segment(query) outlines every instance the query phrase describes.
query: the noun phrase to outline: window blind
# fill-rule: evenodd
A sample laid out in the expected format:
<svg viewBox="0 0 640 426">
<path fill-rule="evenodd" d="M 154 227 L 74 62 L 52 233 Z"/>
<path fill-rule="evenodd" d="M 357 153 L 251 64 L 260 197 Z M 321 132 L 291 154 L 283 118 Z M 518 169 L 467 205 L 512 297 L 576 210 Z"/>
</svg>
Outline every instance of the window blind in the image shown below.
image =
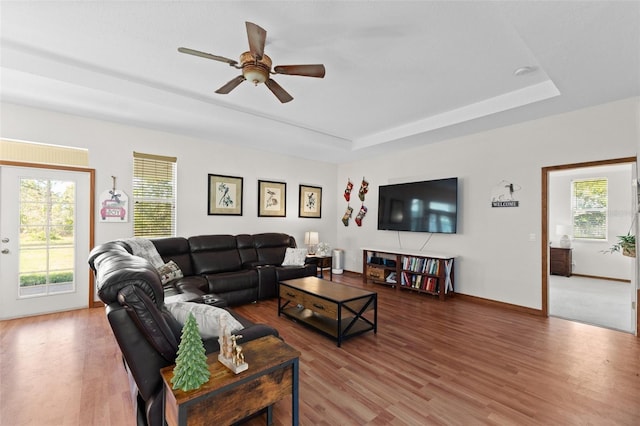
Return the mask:
<svg viewBox="0 0 640 426">
<path fill-rule="evenodd" d="M 176 176 L 177 158 L 134 152 L 133 189 L 133 197 L 134 205 L 133 212 L 134 236 L 147 238 L 175 236 L 176 228 Z"/>
<path fill-rule="evenodd" d="M 573 229 L 573 237 L 581 239 L 607 239 L 607 234 L 608 180 L 605 178 L 577 180 L 572 181 L 572 207 Z"/>
<path fill-rule="evenodd" d="M 89 163 L 88 160 L 88 150 L 83 148 L 70 147 L 64 146 L 21 141 L 4 139 L 0 139 L 0 160 L 14 161 L 36 163 L 55 165 L 74 166 L 87 167 Z"/>
</svg>

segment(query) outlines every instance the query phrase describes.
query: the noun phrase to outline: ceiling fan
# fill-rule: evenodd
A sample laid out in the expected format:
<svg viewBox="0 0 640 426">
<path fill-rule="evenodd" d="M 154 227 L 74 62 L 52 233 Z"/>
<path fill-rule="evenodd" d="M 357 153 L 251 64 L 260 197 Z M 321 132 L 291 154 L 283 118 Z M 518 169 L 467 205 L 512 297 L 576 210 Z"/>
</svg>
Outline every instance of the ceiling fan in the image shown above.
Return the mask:
<svg viewBox="0 0 640 426">
<path fill-rule="evenodd" d="M 193 55 L 226 63 L 235 68 L 242 70 L 242 74 L 236 77 L 218 89 L 215 93 L 222 94 L 227 94 L 237 87 L 243 81 L 247 80 L 257 85 L 263 82 L 282 103 L 290 102 L 294 98 L 276 82 L 270 78 L 270 74 L 281 74 L 323 78 L 325 74 L 325 68 L 323 64 L 301 65 L 282 65 L 276 66 L 271 71 L 272 59 L 264 53 L 264 49 L 266 38 L 266 30 L 251 22 L 245 22 L 250 50 L 240 55 L 240 62 L 227 58 L 183 47 L 178 48 L 179 52 Z"/>
</svg>

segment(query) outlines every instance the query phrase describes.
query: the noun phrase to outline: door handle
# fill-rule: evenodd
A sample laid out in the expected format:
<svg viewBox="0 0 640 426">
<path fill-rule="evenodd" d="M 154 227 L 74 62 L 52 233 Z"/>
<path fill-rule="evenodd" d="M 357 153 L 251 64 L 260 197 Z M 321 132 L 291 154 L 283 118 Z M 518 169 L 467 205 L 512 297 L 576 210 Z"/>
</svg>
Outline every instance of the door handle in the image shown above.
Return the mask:
<svg viewBox="0 0 640 426">
<path fill-rule="evenodd" d="M 2 238 L 1 242 L 4 243 L 8 243 L 10 241 L 9 238 Z"/>
<path fill-rule="evenodd" d="M 10 252 L 9 249 L 4 249 L 0 252 L 3 254 L 8 254 Z"/>
</svg>

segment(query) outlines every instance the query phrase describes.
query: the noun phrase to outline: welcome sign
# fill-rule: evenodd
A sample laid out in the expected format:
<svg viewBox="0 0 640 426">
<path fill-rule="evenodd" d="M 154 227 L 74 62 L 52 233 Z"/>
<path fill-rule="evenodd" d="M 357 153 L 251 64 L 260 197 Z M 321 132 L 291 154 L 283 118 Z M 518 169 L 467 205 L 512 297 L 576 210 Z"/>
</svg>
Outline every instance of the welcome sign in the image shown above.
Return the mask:
<svg viewBox="0 0 640 426">
<path fill-rule="evenodd" d="M 519 207 L 519 202 L 516 198 L 514 194 L 522 188 L 519 185 L 503 180 L 494 187 L 492 191 L 491 202 L 491 207 Z"/>
</svg>

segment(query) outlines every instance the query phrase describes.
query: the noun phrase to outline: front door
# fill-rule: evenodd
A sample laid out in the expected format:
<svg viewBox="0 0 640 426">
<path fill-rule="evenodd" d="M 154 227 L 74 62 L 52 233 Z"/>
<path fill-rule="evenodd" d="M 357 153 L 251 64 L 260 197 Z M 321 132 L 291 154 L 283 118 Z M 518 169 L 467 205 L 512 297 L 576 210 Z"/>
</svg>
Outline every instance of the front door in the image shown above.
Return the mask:
<svg viewBox="0 0 640 426">
<path fill-rule="evenodd" d="M 91 176 L 89 172 L 53 169 L 10 166 L 2 165 L 0 169 L 0 320 L 87 307 L 89 303 L 89 278 L 87 262 L 90 242 L 90 188 Z"/>
</svg>

